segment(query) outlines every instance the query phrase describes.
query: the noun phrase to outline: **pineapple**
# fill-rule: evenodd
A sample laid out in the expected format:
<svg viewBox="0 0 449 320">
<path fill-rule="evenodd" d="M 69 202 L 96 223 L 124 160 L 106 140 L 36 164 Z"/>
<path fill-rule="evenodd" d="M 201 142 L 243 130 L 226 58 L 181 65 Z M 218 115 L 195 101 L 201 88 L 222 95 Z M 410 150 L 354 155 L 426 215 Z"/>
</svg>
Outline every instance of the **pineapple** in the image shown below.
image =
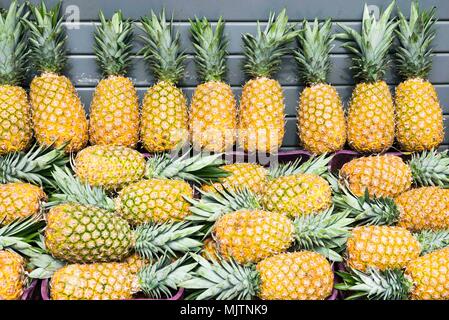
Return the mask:
<svg viewBox="0 0 449 320">
<path fill-rule="evenodd" d="M 197 18 L 191 22 L 191 32 L 196 53 L 196 60 L 198 71 L 203 83 L 197 86 L 193 95 L 190 108 L 189 128 L 193 146 L 209 151 L 220 152 L 232 149 L 235 142 L 236 129 L 236 101 L 234 95 L 230 86 L 223 81 L 227 70 L 226 63 L 227 46 L 228 42 L 224 35 L 224 23 L 221 16 L 218 21 L 214 32 L 210 23 L 206 18 L 200 20 Z"/>
<path fill-rule="evenodd" d="M 40 213 L 42 202 L 46 200 L 46 196 L 42 188 L 28 183 L 16 182 L 14 183 L 0 184 L 0 225 L 5 225 L 10 223 L 15 220 L 21 219 Z"/>
<path fill-rule="evenodd" d="M 323 300 L 330 296 L 333 289 L 334 276 L 331 265 L 322 255 L 314 252 L 301 251 L 290 253 L 282 253 L 260 261 L 257 265 L 241 266 L 232 261 L 214 260 L 210 262 L 198 255 L 192 255 L 200 266 L 193 272 L 192 279 L 178 283 L 182 287 L 195 290 L 192 296 L 198 300 L 208 299 L 243 300 L 258 298 L 265 300 Z"/>
<path fill-rule="evenodd" d="M 204 240 L 204 244 L 201 252 L 201 256 L 211 261 L 215 259 L 218 259 L 219 256 L 218 253 L 217 245 L 213 238 L 208 238 Z"/>
<path fill-rule="evenodd" d="M 403 150 L 413 152 L 433 149 L 438 147 L 442 142 L 444 137 L 443 120 L 443 114 L 435 88 L 427 79 L 432 66 L 432 50 L 431 45 L 435 35 L 435 8 L 428 10 L 420 10 L 418 2 L 414 0 L 411 5 L 410 19 L 408 22 L 403 14 L 399 11 L 399 26 L 397 33 L 400 44 L 396 53 L 399 74 L 405 80 L 396 87 L 396 111 L 397 115 L 396 132 L 397 141 Z"/>
<path fill-rule="evenodd" d="M 45 230 L 45 246 L 53 257 L 73 263 L 107 262 L 120 261 L 131 255 L 132 250 L 144 258 L 151 258 L 161 253 L 167 252 L 174 255 L 176 251 L 181 251 L 195 250 L 201 246 L 201 242 L 195 240 L 191 237 L 197 233 L 201 226 L 189 226 L 184 223 L 156 225 L 143 225 L 135 230 L 131 229 L 127 221 L 121 218 L 115 213 L 98 207 L 74 203 L 66 203 L 57 205 L 51 208 L 46 217 L 47 223 Z"/>
<path fill-rule="evenodd" d="M 56 148 L 64 144 L 66 152 L 76 152 L 80 150 L 88 143 L 88 124 L 83 106 L 73 85 L 68 78 L 60 74 L 66 65 L 65 46 L 66 38 L 62 24 L 62 18 L 58 18 L 61 2 L 48 11 L 46 6 L 43 2 L 39 5 L 30 7 L 35 19 L 28 23 L 30 30 L 31 58 L 35 69 L 41 74 L 34 77 L 30 85 L 30 96 L 32 111 L 32 118 L 36 140 L 43 145 L 55 144 Z"/>
<path fill-rule="evenodd" d="M 174 149 L 188 140 L 188 112 L 186 99 L 181 89 L 176 87 L 176 83 L 182 78 L 184 70 L 184 62 L 186 55 L 180 51 L 180 37 L 178 32 L 174 32 L 172 22 L 167 24 L 164 11 L 158 18 L 152 11 L 150 17 L 143 17 L 141 21 L 145 35 L 143 39 L 146 45 L 140 52 L 148 62 L 156 79 L 156 84 L 149 88 L 144 97 L 142 108 L 140 138 L 145 149 L 150 152 L 162 152 Z"/>
<path fill-rule="evenodd" d="M 95 35 L 95 52 L 98 63 L 105 76 L 98 84 L 93 95 L 90 111 L 89 134 L 90 142 L 93 146 L 97 144 L 104 145 L 120 145 L 133 148 L 137 145 L 139 138 L 139 103 L 137 93 L 132 81 L 125 76 L 131 62 L 131 55 L 133 35 L 132 24 L 130 20 L 124 20 L 121 11 L 116 12 L 108 22 L 100 10 L 99 16 L 101 24 L 97 27 Z"/>
<path fill-rule="evenodd" d="M 114 262 L 108 263 L 78 264 L 71 264 L 63 267 L 54 273 L 50 282 L 50 297 L 54 300 L 117 300 L 132 299 L 135 293 L 142 291 L 148 296 L 157 299 L 161 297 L 170 295 L 170 289 L 177 290 L 177 283 L 190 279 L 190 272 L 196 265 L 195 263 L 185 264 L 185 257 L 169 264 L 169 259 L 162 259 L 141 269 L 138 273 L 134 273 L 130 267 L 125 263 Z"/>
<path fill-rule="evenodd" d="M 316 18 L 312 26 L 308 21 L 304 21 L 302 30 L 298 37 L 299 49 L 294 53 L 299 66 L 299 74 L 303 81 L 307 86 L 302 92 L 298 109 L 298 126 L 299 138 L 305 149 L 315 154 L 320 154 L 338 151 L 344 147 L 346 140 L 346 121 L 342 102 L 336 89 L 325 82 L 331 66 L 329 56 L 335 36 L 331 32 L 332 24 L 330 19 L 319 25 Z"/>
<path fill-rule="evenodd" d="M 26 91 L 19 86 L 25 77 L 27 68 L 26 65 L 29 52 L 26 45 L 24 37 L 25 32 L 22 19 L 27 19 L 28 13 L 24 13 L 25 4 L 20 5 L 14 0 L 7 11 L 2 14 L 2 19 L 0 19 L 0 46 L 3 50 L 0 59 L 0 156 L 12 152 L 23 151 L 29 147 L 32 139 L 31 110 Z"/>
<path fill-rule="evenodd" d="M 22 295 L 25 288 L 25 283 L 26 279 L 25 274 L 25 262 L 24 258 L 20 255 L 12 251 L 6 250 L 0 250 L 0 300 L 18 300 Z"/>
<path fill-rule="evenodd" d="M 280 67 L 281 59 L 288 51 L 287 45 L 292 41 L 297 34 L 293 26 L 288 24 L 288 18 L 284 9 L 276 18 L 274 13 L 270 14 L 266 28 L 263 32 L 259 24 L 256 37 L 250 34 L 243 34 L 244 51 L 246 62 L 244 66 L 247 74 L 252 78 L 244 85 L 241 97 L 238 130 L 238 143 L 245 151 L 252 152 L 261 151 L 259 152 L 275 153 L 281 145 L 284 134 L 284 111 L 285 107 L 284 100 L 284 95 L 280 84 L 277 80 L 270 78 Z"/>
<path fill-rule="evenodd" d="M 423 254 L 445 247 L 449 246 L 449 232 L 445 230 L 441 232 L 425 232 L 413 235 L 411 232 L 404 228 L 395 226 L 361 226 L 353 229 L 347 243 L 347 263 L 351 268 L 359 270 L 363 272 L 370 268 L 375 268 L 382 271 L 390 269 L 404 268 L 409 262 Z"/>
<path fill-rule="evenodd" d="M 394 1 L 381 15 L 378 21 L 365 4 L 362 25 L 362 30 L 360 34 L 347 26 L 340 25 L 345 32 L 338 37 L 345 42 L 343 46 L 355 55 L 352 68 L 358 83 L 354 89 L 348 111 L 347 123 L 348 127 L 348 143 L 354 150 L 365 153 L 379 153 L 390 148 L 394 142 L 395 128 L 395 111 L 392 96 L 388 87 L 383 78 L 389 61 L 387 55 L 394 37 L 394 30 L 397 24 L 389 18 L 394 7 Z"/>
<path fill-rule="evenodd" d="M 449 300 L 449 248 L 444 248 L 415 259 L 408 263 L 405 271 L 399 270 L 391 270 L 379 271 L 374 269 L 370 269 L 365 272 L 361 272 L 357 270 L 351 270 L 351 272 L 338 272 L 344 282 L 335 286 L 338 290 L 349 290 L 355 293 L 347 299 L 355 299 L 361 297 L 365 297 L 371 300 L 403 300 L 407 299 L 416 300 Z"/>
</svg>

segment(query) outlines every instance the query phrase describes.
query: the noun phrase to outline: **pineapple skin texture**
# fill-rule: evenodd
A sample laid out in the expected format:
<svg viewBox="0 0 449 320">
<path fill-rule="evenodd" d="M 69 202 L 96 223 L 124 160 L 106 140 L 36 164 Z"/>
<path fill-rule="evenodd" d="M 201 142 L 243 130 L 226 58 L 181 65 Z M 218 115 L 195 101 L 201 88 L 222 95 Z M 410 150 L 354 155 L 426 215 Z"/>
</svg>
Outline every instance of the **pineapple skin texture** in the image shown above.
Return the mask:
<svg viewBox="0 0 449 320">
<path fill-rule="evenodd" d="M 444 135 L 443 120 L 443 113 L 435 89 L 431 83 L 418 78 L 416 79 L 410 79 L 399 84 L 396 89 L 396 112 L 397 116 L 396 133 L 397 140 L 400 145 L 402 150 L 413 152 L 435 149 L 443 142 Z"/>
<path fill-rule="evenodd" d="M 129 184 L 140 180 L 144 177 L 146 164 L 144 156 L 136 150 L 121 146 L 102 146 L 98 145 L 88 147 L 80 151 L 75 158 L 75 172 L 80 180 L 93 186 L 103 187 L 108 190 L 115 190 L 120 189 Z"/>
<path fill-rule="evenodd" d="M 299 138 L 305 149 L 317 155 L 334 152 L 343 149 L 346 142 L 346 121 L 342 103 L 338 93 L 334 87 L 327 84 L 318 84 L 304 89 L 300 98 L 300 103 L 298 107 L 298 128 Z"/>
<path fill-rule="evenodd" d="M 47 226 L 45 230 L 45 243 L 47 250 L 55 257 L 73 263 L 82 263 L 103 262 L 120 261 L 129 255 L 134 243 L 132 230 L 126 221 L 117 216 L 115 212 L 110 212 L 97 207 L 70 203 L 56 206 L 51 209 L 47 215 Z"/>
<path fill-rule="evenodd" d="M 130 184 L 120 191 L 117 200 L 117 212 L 132 225 L 138 225 L 151 222 L 156 223 L 176 222 L 181 221 L 190 213 L 190 205 L 183 197 L 193 198 L 193 189 L 187 182 L 179 180 L 165 179 L 151 179 L 149 180 L 142 180 L 138 182 Z"/>
<path fill-rule="evenodd" d="M 240 103 L 238 141 L 240 146 L 247 152 L 254 152 L 259 151 L 269 153 L 273 153 L 277 152 L 281 145 L 284 136 L 285 128 L 284 109 L 285 111 L 284 96 L 280 83 L 278 81 L 264 77 L 260 77 L 255 79 L 250 80 L 244 85 Z"/>
<path fill-rule="evenodd" d="M 192 99 L 190 110 L 189 128 L 193 146 L 196 148 L 212 152 L 222 152 L 232 148 L 236 140 L 237 118 L 236 101 L 231 88 L 228 84 L 220 81 L 210 81 L 197 86 Z"/>
<path fill-rule="evenodd" d="M 7 85 L 0 85 L 0 156 L 13 152 L 23 151 L 29 147 L 33 136 L 31 116 L 31 109 L 26 91 L 22 87 Z"/>
<path fill-rule="evenodd" d="M 34 78 L 30 85 L 30 97 L 32 109 L 32 117 L 36 140 L 42 145 L 50 145 L 54 143 L 55 147 L 59 147 L 64 143 L 69 142 L 65 149 L 66 152 L 76 152 L 84 148 L 88 141 L 88 123 L 84 109 L 73 85 L 67 77 L 51 73 L 44 73 Z"/>
<path fill-rule="evenodd" d="M 221 190 L 223 185 L 227 188 L 246 188 L 252 192 L 256 194 L 263 194 L 267 184 L 268 180 L 268 173 L 266 169 L 262 166 L 257 164 L 251 163 L 234 163 L 236 164 L 231 164 L 220 167 L 226 171 L 231 173 L 231 175 L 222 179 L 220 183 L 214 183 L 210 185 L 203 185 L 201 189 L 206 192 L 215 192 L 215 189 Z"/>
<path fill-rule="evenodd" d="M 395 197 L 411 188 L 412 184 L 412 175 L 410 167 L 399 157 L 390 155 L 383 155 L 379 156 L 373 156 L 357 158 L 343 165 L 339 173 L 340 179 L 343 183 L 348 183 L 349 189 L 357 196 L 363 196 L 367 188 L 370 197 Z"/>
<path fill-rule="evenodd" d="M 100 81 L 95 90 L 91 104 L 89 130 L 90 143 L 93 145 L 118 145 L 135 148 L 139 139 L 139 103 L 136 89 L 130 79 L 122 76 L 111 76 Z"/>
<path fill-rule="evenodd" d="M 201 252 L 201 256 L 206 259 L 210 261 L 217 260 L 218 256 L 218 249 L 217 244 L 213 238 L 211 237 L 212 238 L 207 238 L 204 240 L 204 244 L 202 249 Z"/>
<path fill-rule="evenodd" d="M 126 263 L 117 263 L 113 262 L 111 263 L 73 264 L 65 266 L 55 272 L 50 282 L 50 296 L 52 300 L 116 300 L 131 299 L 133 294 L 137 280 L 135 275 L 131 272 Z"/>
<path fill-rule="evenodd" d="M 395 132 L 395 111 L 392 96 L 388 87 L 384 81 L 379 81 L 375 83 L 361 83 L 357 84 L 353 92 L 348 111 L 347 123 L 348 127 L 348 135 L 347 139 L 349 144 L 354 150 L 364 153 L 376 153 L 384 151 L 390 148 L 394 142 Z"/>
<path fill-rule="evenodd" d="M 289 217 L 297 217 L 321 212 L 329 208 L 332 204 L 332 199 L 331 188 L 328 182 L 320 176 L 312 174 L 295 174 L 297 175 L 285 176 L 269 181 L 266 188 L 266 191 L 262 199 L 262 202 L 266 210 L 283 214 Z"/>
<path fill-rule="evenodd" d="M 331 265 L 324 256 L 314 252 L 306 251 L 298 251 L 300 252 L 285 253 L 270 257 L 259 262 L 256 267 L 260 275 L 259 297 L 264 300 L 323 300 L 330 296 L 332 292 L 334 283 L 334 276 Z"/>
<path fill-rule="evenodd" d="M 41 207 L 41 202 L 46 200 L 46 195 L 40 187 L 26 183 L 18 182 L 14 183 L 0 184 L 0 225 L 6 225 L 18 219 L 22 219 L 38 213 Z"/>
<path fill-rule="evenodd" d="M 232 258 L 240 264 L 256 263 L 267 257 L 280 253 L 288 249 L 291 245 L 293 241 L 294 226 L 290 219 L 281 214 L 258 210 L 240 210 L 235 212 L 226 214 L 219 219 L 214 226 L 213 235 L 220 253 L 225 258 Z"/>
<path fill-rule="evenodd" d="M 19 254 L 12 252 L 8 250 L 0 250 L 0 300 L 18 300 L 23 293 L 25 286 L 26 279 L 25 274 L 25 261 Z"/>
<path fill-rule="evenodd" d="M 449 248 L 444 248 L 425 255 L 410 262 L 406 268 L 406 275 L 414 284 L 411 294 L 411 300 L 449 300 Z"/>
<path fill-rule="evenodd" d="M 188 111 L 186 99 L 181 90 L 171 83 L 164 81 L 160 81 L 147 91 L 144 97 L 142 108 L 140 138 L 145 149 L 150 152 L 160 152 L 169 151 L 188 141 Z"/>
<path fill-rule="evenodd" d="M 377 226 L 363 226 L 354 228 L 347 242 L 347 262 L 350 267 L 362 271 L 366 271 L 368 267 L 375 268 L 383 271 L 389 269 L 404 268 L 411 261 L 419 256 L 421 252 L 421 247 L 419 243 L 409 231 L 401 227 Z"/>
</svg>

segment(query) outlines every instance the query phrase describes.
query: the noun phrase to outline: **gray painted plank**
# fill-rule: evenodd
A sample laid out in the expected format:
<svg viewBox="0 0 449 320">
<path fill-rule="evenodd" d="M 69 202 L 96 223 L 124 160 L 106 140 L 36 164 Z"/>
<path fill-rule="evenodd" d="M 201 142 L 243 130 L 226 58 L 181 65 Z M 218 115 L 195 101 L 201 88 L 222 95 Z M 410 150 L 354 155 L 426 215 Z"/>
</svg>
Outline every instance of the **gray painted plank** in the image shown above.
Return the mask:
<svg viewBox="0 0 449 320">
<path fill-rule="evenodd" d="M 97 69 L 96 61 L 94 56 L 69 56 L 68 62 L 69 66 L 68 76 L 70 77 L 76 86 L 93 86 L 98 82 L 101 77 Z M 342 85 L 353 84 L 353 80 L 349 69 L 351 65 L 350 56 L 345 54 L 343 55 L 332 55 L 332 61 L 333 67 L 328 80 L 335 85 Z M 434 65 L 439 67 L 433 69 L 429 79 L 436 84 L 442 84 L 449 83 L 449 54 L 439 54 L 434 56 Z M 300 84 L 297 76 L 297 67 L 293 57 L 285 57 L 281 70 L 276 76 L 282 85 L 296 85 Z M 137 57 L 133 59 L 133 69 L 130 76 L 138 86 L 147 86 L 153 84 L 153 79 L 141 57 Z M 243 56 L 229 56 L 228 59 L 229 72 L 228 77 L 228 82 L 235 86 L 243 84 L 245 80 L 242 68 L 243 60 Z M 198 82 L 195 65 L 192 58 L 188 58 L 186 62 L 186 68 L 181 85 L 186 86 L 195 86 Z M 390 70 L 386 76 L 387 83 L 397 83 L 394 73 Z"/>
<path fill-rule="evenodd" d="M 152 9 L 158 11 L 164 8 L 169 12 L 173 12 L 176 20 L 187 20 L 195 15 L 208 17 L 216 21 L 221 14 L 227 19 L 235 21 L 245 21 L 266 20 L 270 10 L 279 11 L 286 7 L 289 17 L 293 20 L 312 19 L 316 17 L 332 17 L 336 20 L 359 20 L 362 15 L 364 0 L 328 0 L 287 0 L 275 2 L 268 0 L 225 0 L 189 0 L 185 1 L 171 0 L 126 0 L 104 0 L 100 1 L 84 0 L 72 0 L 63 2 L 63 9 L 69 16 L 77 9 L 82 20 L 96 20 L 100 9 L 108 16 L 118 9 L 122 10 L 124 15 L 135 19 Z M 445 0 L 421 0 L 422 6 L 437 6 L 440 19 L 449 19 L 449 2 Z M 384 9 L 392 0 L 369 0 L 369 4 Z M 398 0 L 397 2 L 403 11 L 408 12 L 410 4 L 410 0 Z M 47 0 L 47 4 L 54 4 L 58 0 Z M 31 0 L 33 4 L 41 0 Z"/>
<path fill-rule="evenodd" d="M 93 54 L 93 33 L 98 23 L 90 22 L 81 22 L 75 29 L 73 25 L 66 25 L 68 38 L 67 49 L 70 54 Z M 226 24 L 226 30 L 229 40 L 229 54 L 238 54 L 242 52 L 242 47 L 241 34 L 246 32 L 254 34 L 256 31 L 256 23 L 252 22 L 230 22 Z M 449 22 L 439 22 L 437 25 L 437 35 L 434 42 L 434 51 L 437 53 L 449 52 L 449 26 Z M 176 28 L 180 31 L 182 42 L 182 46 L 185 51 L 190 54 L 194 52 L 190 39 L 189 23 L 186 22 L 176 23 Z M 135 28 L 134 52 L 137 52 L 143 46 L 139 37 L 142 33 L 139 22 Z M 336 40 L 332 53 L 343 53 L 347 51 L 340 46 L 341 42 Z M 360 28 L 360 22 L 345 22 L 344 24 L 356 29 Z M 334 23 L 334 32 L 341 32 L 341 29 Z M 262 26 L 267 25 L 263 22 Z"/>
</svg>

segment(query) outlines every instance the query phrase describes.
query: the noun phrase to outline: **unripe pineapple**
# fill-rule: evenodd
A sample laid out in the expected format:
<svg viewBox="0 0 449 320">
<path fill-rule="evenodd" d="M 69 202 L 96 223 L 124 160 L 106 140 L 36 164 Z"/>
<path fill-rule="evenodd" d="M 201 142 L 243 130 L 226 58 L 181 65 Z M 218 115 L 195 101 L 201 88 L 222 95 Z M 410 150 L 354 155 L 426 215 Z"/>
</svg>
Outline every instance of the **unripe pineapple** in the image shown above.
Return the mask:
<svg viewBox="0 0 449 320">
<path fill-rule="evenodd" d="M 299 74 L 303 81 L 307 86 L 302 92 L 298 109 L 298 126 L 299 138 L 305 149 L 315 154 L 320 154 L 338 151 L 345 145 L 346 139 L 346 121 L 342 102 L 336 89 L 325 82 L 330 69 L 330 53 L 335 36 L 331 32 L 332 24 L 330 19 L 319 25 L 316 18 L 312 27 L 309 22 L 304 21 L 302 30 L 298 37 L 299 49 L 294 53 L 299 66 Z"/>
<path fill-rule="evenodd" d="M 282 143 L 285 129 L 284 112 L 285 107 L 284 96 L 280 83 L 276 80 L 270 78 L 280 67 L 282 56 L 288 52 L 287 46 L 297 34 L 293 26 L 288 24 L 288 19 L 284 8 L 275 19 L 275 13 L 270 14 L 266 28 L 262 32 L 258 26 L 258 33 L 256 37 L 250 34 L 243 34 L 244 51 L 246 62 L 244 67 L 247 74 L 253 78 L 244 85 L 241 97 L 238 130 L 238 138 L 239 144 L 245 151 L 252 152 L 258 151 L 272 153 L 276 153 Z"/>
<path fill-rule="evenodd" d="M 25 77 L 27 68 L 26 66 L 29 50 L 28 52 L 24 37 L 25 33 L 23 23 L 21 19 L 27 19 L 28 13 L 23 13 L 25 4 L 20 5 L 14 0 L 7 11 L 3 13 L 0 22 L 0 47 L 2 48 L 0 56 L 0 156 L 11 152 L 22 151 L 29 147 L 32 137 L 31 110 L 26 91 L 19 86 Z"/>
<path fill-rule="evenodd" d="M 140 138 L 145 149 L 150 152 L 162 152 L 174 149 L 188 140 L 188 111 L 185 97 L 181 90 L 175 85 L 182 78 L 184 70 L 184 62 L 186 55 L 180 51 L 180 37 L 178 32 L 175 33 L 171 22 L 167 23 L 164 10 L 159 17 L 151 11 L 151 17 L 143 17 L 141 21 L 145 35 L 143 38 L 145 45 L 141 52 L 151 68 L 156 79 L 156 84 L 148 89 L 144 97 L 142 108 Z"/>
<path fill-rule="evenodd" d="M 22 295 L 25 288 L 26 277 L 25 276 L 25 260 L 18 254 L 14 252 L 7 250 L 0 250 L 0 300 L 18 300 Z"/>
<path fill-rule="evenodd" d="M 31 7 L 34 18 L 33 22 L 29 20 L 30 33 L 31 55 L 35 70 L 41 73 L 33 79 L 30 85 L 30 94 L 32 110 L 32 117 L 36 139 L 41 145 L 48 145 L 55 144 L 56 148 L 65 145 L 66 152 L 75 152 L 81 150 L 88 142 L 88 124 L 83 106 L 73 85 L 68 78 L 60 74 L 66 65 L 65 46 L 66 38 L 62 24 L 62 18 L 58 18 L 61 2 L 48 11 L 43 1 L 40 5 Z"/>
<path fill-rule="evenodd" d="M 324 256 L 314 252 L 302 251 L 296 252 L 279 254 L 263 260 L 256 265 L 242 266 L 233 262 L 229 262 L 219 259 L 210 262 L 198 255 L 192 255 L 199 264 L 191 279 L 180 283 L 181 287 L 196 290 L 195 295 L 197 300 L 209 299 L 246 300 L 257 298 L 265 300 L 324 300 L 330 296 L 333 288 L 334 278 L 331 266 Z"/>
<path fill-rule="evenodd" d="M 394 6 L 393 1 L 381 15 L 378 21 L 365 4 L 361 34 L 348 27 L 340 24 L 345 33 L 338 37 L 345 42 L 343 46 L 355 54 L 353 61 L 353 66 L 355 77 L 358 82 L 353 92 L 348 112 L 348 135 L 347 139 L 350 146 L 357 151 L 368 153 L 376 153 L 384 151 L 390 148 L 394 142 L 395 128 L 395 111 L 392 96 L 388 87 L 383 79 L 388 63 L 388 51 L 392 43 L 394 30 L 397 23 L 389 19 Z"/>
<path fill-rule="evenodd" d="M 26 183 L 17 182 L 15 183 L 0 184 L 0 225 L 6 225 L 15 220 L 22 219 L 39 213 L 41 209 L 41 202 L 46 200 L 46 196 L 41 187 Z"/>
<path fill-rule="evenodd" d="M 65 266 L 55 272 L 50 282 L 50 297 L 54 300 L 117 300 L 132 299 L 135 293 L 142 291 L 148 296 L 156 299 L 162 296 L 169 296 L 171 290 L 177 290 L 177 284 L 190 278 L 189 274 L 190 270 L 194 268 L 196 264 L 185 264 L 185 257 L 171 263 L 166 259 L 162 259 L 154 263 L 144 267 L 136 273 L 125 263 L 113 263 L 73 264 Z"/>
<path fill-rule="evenodd" d="M 56 258 L 75 263 L 110 262 L 122 260 L 131 254 L 132 249 L 143 258 L 150 258 L 161 253 L 168 252 L 172 254 L 176 251 L 184 251 L 193 250 L 201 246 L 200 242 L 188 237 L 197 233 L 201 226 L 191 227 L 185 224 L 144 225 L 133 231 L 127 222 L 115 213 L 98 207 L 73 203 L 65 203 L 52 208 L 47 215 L 47 226 L 45 230 L 45 244 L 48 251 Z"/>
<path fill-rule="evenodd" d="M 396 87 L 396 111 L 397 115 L 396 134 L 397 140 L 403 150 L 412 152 L 435 149 L 442 143 L 444 137 L 443 120 L 443 114 L 435 88 L 427 79 L 432 66 L 432 50 L 431 45 L 436 33 L 434 26 L 435 22 L 435 8 L 428 10 L 420 10 L 418 2 L 412 2 L 409 22 L 403 14 L 399 11 L 399 26 L 397 33 L 400 44 L 396 52 L 399 74 L 405 80 Z"/>
<path fill-rule="evenodd" d="M 99 65 L 105 76 L 98 84 L 93 95 L 90 111 L 89 133 L 90 143 L 103 145 L 108 144 L 136 147 L 139 137 L 139 104 L 136 90 L 131 79 L 125 77 L 131 61 L 132 41 L 133 37 L 131 21 L 123 19 L 121 11 L 116 12 L 108 22 L 100 10 L 99 16 L 101 24 L 97 27 L 95 35 L 95 52 Z"/>
<path fill-rule="evenodd" d="M 214 32 L 210 23 L 206 18 L 200 20 L 197 18 L 191 22 L 191 32 L 196 53 L 195 59 L 198 69 L 198 73 L 203 83 L 197 86 L 193 95 L 190 110 L 189 128 L 193 146 L 209 151 L 222 152 L 226 150 L 232 149 L 235 142 L 236 132 L 236 114 L 237 114 L 235 97 L 230 86 L 223 81 L 227 71 L 226 60 L 227 48 L 228 42 L 224 35 L 224 23 L 221 16 L 218 21 Z"/>
<path fill-rule="evenodd" d="M 404 272 L 398 269 L 394 270 L 379 271 L 374 269 L 370 269 L 366 272 L 361 272 L 357 270 L 353 270 L 349 273 L 338 273 L 343 278 L 344 283 L 335 285 L 337 289 L 344 290 L 350 290 L 354 294 L 347 299 L 365 297 L 371 300 L 403 300 L 407 299 L 416 300 L 449 300 L 449 248 L 444 248 L 415 259 L 408 263 Z"/>
</svg>

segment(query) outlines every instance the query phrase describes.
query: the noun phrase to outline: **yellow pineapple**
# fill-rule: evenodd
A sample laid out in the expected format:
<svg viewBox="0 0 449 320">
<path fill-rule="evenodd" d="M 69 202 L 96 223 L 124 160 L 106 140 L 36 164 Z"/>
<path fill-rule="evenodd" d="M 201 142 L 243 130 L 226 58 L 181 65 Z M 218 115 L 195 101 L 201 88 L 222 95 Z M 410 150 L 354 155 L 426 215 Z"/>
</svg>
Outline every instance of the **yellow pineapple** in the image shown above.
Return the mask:
<svg viewBox="0 0 449 320">
<path fill-rule="evenodd" d="M 99 65 L 105 76 L 98 84 L 93 95 L 90 111 L 89 136 L 91 144 L 105 144 L 120 145 L 130 147 L 136 147 L 139 137 L 139 102 L 136 90 L 131 79 L 125 77 L 131 61 L 131 55 L 133 34 L 131 21 L 123 19 L 121 11 L 116 12 L 108 22 L 100 10 L 99 16 L 101 23 L 97 28 L 95 35 L 95 52 Z"/>
<path fill-rule="evenodd" d="M 420 10 L 418 2 L 413 1 L 411 5 L 410 21 L 399 11 L 399 27 L 397 32 L 400 43 L 397 53 L 398 71 L 404 81 L 399 84 L 396 89 L 396 111 L 397 115 L 396 134 L 397 140 L 403 150 L 413 152 L 433 149 L 438 147 L 442 142 L 444 137 L 443 114 L 435 88 L 427 79 L 432 66 L 432 50 L 431 45 L 435 35 L 435 8 L 426 11 Z"/>
<path fill-rule="evenodd" d="M 0 225 L 4 224 L 8 224 L 15 220 L 22 219 L 39 213 L 41 209 L 41 202 L 46 201 L 46 196 L 41 187 L 26 183 L 17 182 L 15 183 L 0 184 Z"/>
<path fill-rule="evenodd" d="M 224 23 L 221 16 L 218 21 L 214 32 L 210 23 L 205 17 L 201 21 L 197 18 L 191 22 L 191 32 L 196 52 L 196 61 L 198 69 L 198 73 L 204 82 L 196 87 L 191 103 L 190 110 L 189 128 L 193 145 L 199 149 L 204 149 L 208 151 L 222 152 L 226 150 L 232 149 L 235 142 L 236 130 L 236 101 L 234 95 L 230 86 L 223 81 L 227 70 L 226 63 L 226 49 L 228 42 L 224 35 Z"/>
<path fill-rule="evenodd" d="M 336 89 L 325 82 L 330 69 L 330 53 L 335 36 L 331 33 L 332 24 L 330 19 L 319 25 L 317 18 L 312 26 L 305 20 L 303 24 L 303 29 L 299 35 L 298 40 L 300 47 L 295 53 L 295 57 L 298 63 L 300 71 L 300 75 L 307 87 L 302 91 L 298 108 L 298 126 L 299 138 L 305 149 L 315 154 L 320 154 L 338 151 L 344 147 L 346 140 L 346 121 L 342 102 Z"/>
<path fill-rule="evenodd" d="M 140 138 L 145 149 L 150 152 L 162 152 L 174 149 L 188 140 L 188 112 L 186 99 L 181 89 L 177 88 L 176 83 L 183 77 L 185 54 L 180 49 L 179 32 L 175 33 L 171 22 L 167 23 L 164 12 L 158 17 L 151 11 L 151 17 L 143 17 L 141 21 L 145 35 L 143 39 L 146 44 L 141 53 L 149 64 L 156 79 L 156 83 L 145 93 L 142 108 Z"/>
<path fill-rule="evenodd" d="M 217 245 L 213 238 L 208 238 L 204 240 L 204 243 L 203 248 L 201 252 L 201 256 L 209 260 L 217 259 L 218 257 L 218 252 Z"/>
<path fill-rule="evenodd" d="M 25 260 L 18 254 L 14 252 L 7 250 L 0 250 L 0 300 L 19 300 L 25 288 L 26 279 L 25 274 Z"/>
<path fill-rule="evenodd" d="M 198 255 L 193 255 L 200 267 L 193 273 L 192 278 L 179 284 L 182 287 L 195 290 L 195 298 L 199 300 L 207 299 L 246 300 L 257 298 L 265 300 L 323 300 L 329 297 L 333 291 L 334 277 L 331 265 L 324 256 L 314 252 L 305 251 L 282 253 L 263 260 L 256 265 L 243 266 L 219 259 L 210 262 Z"/>
<path fill-rule="evenodd" d="M 391 46 L 396 22 L 388 20 L 394 7 L 394 1 L 381 15 L 378 21 L 365 4 L 361 34 L 342 24 L 344 33 L 338 37 L 345 42 L 343 46 L 355 54 L 353 61 L 353 67 L 357 84 L 353 92 L 349 107 L 347 123 L 348 127 L 348 135 L 347 139 L 350 146 L 357 151 L 368 153 L 376 153 L 384 151 L 390 148 L 394 142 L 395 128 L 395 111 L 392 96 L 388 87 L 383 79 L 388 63 L 388 51 Z"/>
<path fill-rule="evenodd" d="M 266 28 L 263 32 L 258 24 L 257 38 L 250 34 L 243 34 L 244 52 L 246 60 L 245 70 L 252 79 L 245 84 L 241 95 L 238 128 L 238 143 L 245 151 L 252 152 L 259 151 L 273 153 L 277 152 L 282 143 L 285 129 L 284 111 L 285 107 L 284 96 L 280 83 L 276 80 L 270 78 L 280 67 L 282 56 L 287 53 L 287 46 L 297 34 L 293 26 L 289 25 L 285 10 L 282 10 L 276 18 L 274 13 L 270 14 Z"/>
<path fill-rule="evenodd" d="M 73 85 L 68 78 L 59 73 L 64 69 L 67 59 L 64 44 L 66 40 L 61 18 L 59 16 L 61 2 L 48 11 L 43 2 L 37 6 L 32 6 L 32 12 L 35 20 L 29 22 L 30 30 L 31 56 L 35 69 L 41 73 L 33 79 L 30 85 L 30 95 L 32 110 L 32 117 L 35 135 L 38 142 L 43 145 L 54 145 L 58 147 L 66 143 L 65 150 L 69 152 L 75 152 L 80 150 L 86 145 L 88 138 L 88 124 L 83 106 Z"/>
<path fill-rule="evenodd" d="M 29 51 L 27 49 L 24 38 L 25 32 L 22 20 L 27 18 L 28 13 L 24 13 L 25 4 L 20 5 L 14 0 L 10 5 L 8 10 L 3 14 L 3 18 L 0 22 L 0 46 L 2 49 L 0 56 L 0 156 L 12 152 L 22 151 L 29 147 L 32 137 L 31 110 L 26 91 L 19 86 L 22 82 L 26 74 L 27 69 L 26 64 Z"/>
</svg>

